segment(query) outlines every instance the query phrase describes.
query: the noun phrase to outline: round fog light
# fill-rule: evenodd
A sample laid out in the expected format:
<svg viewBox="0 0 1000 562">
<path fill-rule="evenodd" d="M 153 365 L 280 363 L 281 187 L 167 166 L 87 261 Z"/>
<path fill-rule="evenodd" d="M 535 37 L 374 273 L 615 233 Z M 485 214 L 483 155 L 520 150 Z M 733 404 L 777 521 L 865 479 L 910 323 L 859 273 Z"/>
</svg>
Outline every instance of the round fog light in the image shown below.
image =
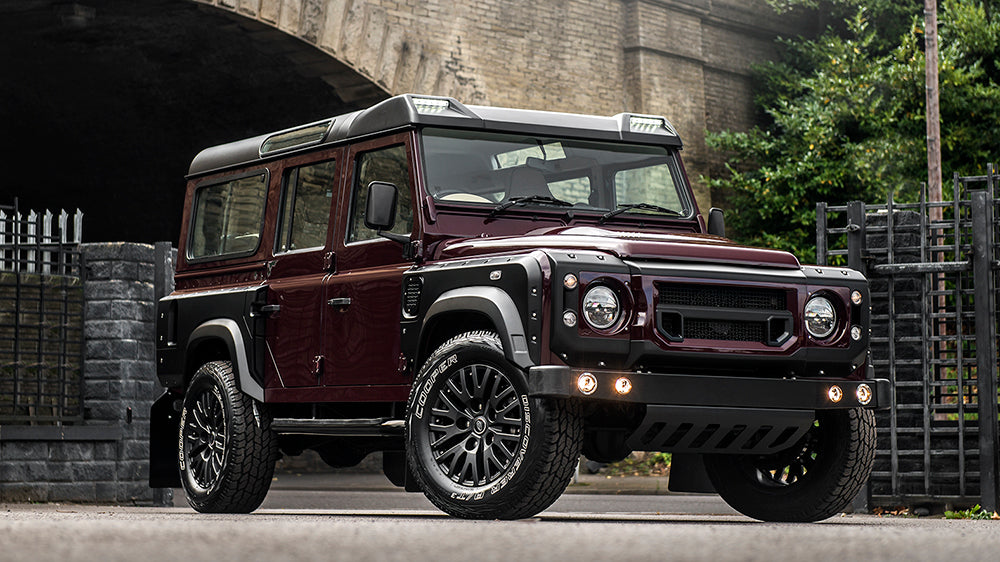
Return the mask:
<svg viewBox="0 0 1000 562">
<path fill-rule="evenodd" d="M 843 391 L 839 386 L 835 385 L 829 388 L 828 392 L 828 396 L 831 401 L 835 403 L 840 402 L 843 397 Z"/>
<path fill-rule="evenodd" d="M 852 303 L 856 305 L 860 305 L 863 299 L 862 295 L 860 291 L 855 290 L 851 294 L 850 298 Z"/>
<path fill-rule="evenodd" d="M 866 384 L 862 383 L 857 387 L 856 392 L 856 396 L 860 404 L 867 405 L 871 402 L 873 395 L 871 388 Z"/>
<path fill-rule="evenodd" d="M 574 274 L 570 273 L 564 276 L 564 287 L 569 290 L 575 289 L 578 284 L 578 278 Z"/>
<path fill-rule="evenodd" d="M 853 340 L 857 341 L 861 339 L 862 334 L 862 330 L 860 326 L 854 325 L 851 329 L 851 336 Z"/>
<path fill-rule="evenodd" d="M 566 310 L 563 315 L 563 322 L 565 326 L 570 327 L 575 327 L 577 323 L 577 316 L 575 312 L 571 310 Z"/>
<path fill-rule="evenodd" d="M 597 390 L 597 380 L 595 376 L 588 372 L 585 372 L 579 376 L 577 383 L 579 391 L 585 395 L 591 395 Z"/>
<path fill-rule="evenodd" d="M 622 395 L 627 394 L 632 390 L 632 384 L 628 378 L 622 377 L 616 380 L 615 385 L 615 389 L 617 393 Z"/>
</svg>

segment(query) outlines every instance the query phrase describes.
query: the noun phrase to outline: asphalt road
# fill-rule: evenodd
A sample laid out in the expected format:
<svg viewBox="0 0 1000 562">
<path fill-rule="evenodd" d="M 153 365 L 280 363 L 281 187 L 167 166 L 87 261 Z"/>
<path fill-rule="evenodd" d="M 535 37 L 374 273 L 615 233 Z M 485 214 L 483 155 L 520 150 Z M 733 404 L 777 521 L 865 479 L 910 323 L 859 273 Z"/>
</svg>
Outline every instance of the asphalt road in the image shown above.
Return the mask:
<svg viewBox="0 0 1000 562">
<path fill-rule="evenodd" d="M 184 506 L 184 498 L 177 498 L 175 507 L 120 507 L 44 504 L 0 505 L 0 561 L 80 561 L 241 560 L 459 561 L 606 560 L 740 560 L 795 561 L 836 560 L 996 560 L 1000 555 L 1000 522 L 875 517 L 870 515 L 844 515 L 816 524 L 766 524 L 735 514 L 715 496 L 595 494 L 573 490 L 540 516 L 522 521 L 467 521 L 449 518 L 432 507 L 422 496 L 386 489 L 305 489 L 301 486 L 287 485 L 274 487 L 261 509 L 251 515 L 201 515 Z"/>
</svg>

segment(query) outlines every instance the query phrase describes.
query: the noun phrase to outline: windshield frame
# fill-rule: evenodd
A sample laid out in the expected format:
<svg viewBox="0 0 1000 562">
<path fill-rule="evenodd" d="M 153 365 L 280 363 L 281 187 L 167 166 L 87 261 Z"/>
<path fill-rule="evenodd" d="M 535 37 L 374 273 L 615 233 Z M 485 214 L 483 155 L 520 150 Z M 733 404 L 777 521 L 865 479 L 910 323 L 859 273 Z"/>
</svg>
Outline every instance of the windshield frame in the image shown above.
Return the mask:
<svg viewBox="0 0 1000 562">
<path fill-rule="evenodd" d="M 542 202 L 532 202 L 504 207 L 512 212 L 548 213 L 597 220 L 620 206 L 648 201 L 617 201 L 616 176 L 620 171 L 643 168 L 632 164 L 639 161 L 662 160 L 654 166 L 666 165 L 674 199 L 671 204 L 661 205 L 678 211 L 680 215 L 651 212 L 642 209 L 630 210 L 615 216 L 609 221 L 646 222 L 651 220 L 672 222 L 697 220 L 698 209 L 680 162 L 677 147 L 661 144 L 599 140 L 568 136 L 440 127 L 421 127 L 417 132 L 422 173 L 420 188 L 437 209 L 497 215 L 496 209 L 518 195 L 509 184 L 504 192 L 494 185 L 492 191 L 469 189 L 458 192 L 446 188 L 437 191 L 431 186 L 437 179 L 433 148 L 428 150 L 427 138 L 446 139 L 451 142 L 471 143 L 480 140 L 493 143 L 520 142 L 516 151 L 535 146 L 544 147 L 558 144 L 560 151 L 599 154 L 606 150 L 610 154 L 616 154 L 625 160 L 602 162 L 595 160 L 593 167 L 558 170 L 558 163 L 569 158 L 546 160 L 528 157 L 525 162 L 514 166 L 497 166 L 496 153 L 489 151 L 468 151 L 467 146 L 449 152 L 453 155 L 452 164 L 462 159 L 464 164 L 475 161 L 468 170 L 481 175 L 488 173 L 501 177 L 519 170 L 532 170 L 543 173 L 551 194 L 551 186 L 558 182 L 579 179 L 589 182 L 590 195 L 586 204 L 578 201 L 572 207 Z M 462 173 L 451 177 L 466 178 Z M 594 201 L 595 196 L 606 200 Z M 580 163 L 586 159 L 575 157 Z M 636 155 L 631 161 L 629 155 Z"/>
</svg>

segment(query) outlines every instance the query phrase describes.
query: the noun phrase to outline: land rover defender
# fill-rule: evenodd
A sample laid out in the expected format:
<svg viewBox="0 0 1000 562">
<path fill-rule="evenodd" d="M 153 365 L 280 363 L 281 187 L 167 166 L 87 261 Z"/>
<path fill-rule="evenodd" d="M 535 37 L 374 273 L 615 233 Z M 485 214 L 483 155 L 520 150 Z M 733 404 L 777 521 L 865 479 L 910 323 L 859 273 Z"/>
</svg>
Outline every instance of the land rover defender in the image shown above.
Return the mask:
<svg viewBox="0 0 1000 562">
<path fill-rule="evenodd" d="M 764 521 L 816 521 L 845 510 L 870 474 L 874 452 L 873 411 L 891 399 L 888 381 L 875 378 L 868 351 L 870 299 L 865 277 L 845 267 L 802 266 L 790 253 L 736 245 L 725 238 L 721 211 L 700 212 L 680 160 L 681 139 L 665 117 L 624 113 L 607 117 L 465 105 L 446 97 L 399 95 L 367 109 L 204 150 L 191 162 L 173 292 L 158 303 L 156 372 L 165 392 L 152 408 L 150 481 L 152 486 L 183 486 L 190 504 L 199 512 L 250 512 L 266 495 L 277 458 L 313 450 L 332 467 L 354 466 L 373 451 L 382 451 L 385 475 L 395 484 L 424 494 L 445 512 L 462 518 L 527 518 L 547 508 L 566 489 L 580 457 L 611 463 L 636 451 L 672 451 L 671 490 L 717 492 L 738 511 Z"/>
</svg>

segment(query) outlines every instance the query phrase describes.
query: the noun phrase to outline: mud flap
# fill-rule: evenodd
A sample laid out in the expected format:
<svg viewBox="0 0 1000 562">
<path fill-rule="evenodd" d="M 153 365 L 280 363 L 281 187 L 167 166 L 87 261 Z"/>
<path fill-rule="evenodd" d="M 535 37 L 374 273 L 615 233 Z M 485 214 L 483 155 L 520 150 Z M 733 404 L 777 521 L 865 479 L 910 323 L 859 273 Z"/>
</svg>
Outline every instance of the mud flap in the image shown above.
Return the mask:
<svg viewBox="0 0 1000 562">
<path fill-rule="evenodd" d="M 415 479 L 406 460 L 405 452 L 401 451 L 383 451 L 383 471 L 385 475 L 394 485 L 402 487 L 408 492 L 418 492 L 422 491 Z"/>
<path fill-rule="evenodd" d="M 681 453 L 672 454 L 668 486 L 668 490 L 672 492 L 717 493 L 708 477 L 701 454 Z"/>
<path fill-rule="evenodd" d="M 173 408 L 177 397 L 166 391 L 151 407 L 150 418 L 150 458 L 149 483 L 151 488 L 180 488 L 181 484 L 178 465 L 178 438 L 180 414 Z"/>
</svg>

